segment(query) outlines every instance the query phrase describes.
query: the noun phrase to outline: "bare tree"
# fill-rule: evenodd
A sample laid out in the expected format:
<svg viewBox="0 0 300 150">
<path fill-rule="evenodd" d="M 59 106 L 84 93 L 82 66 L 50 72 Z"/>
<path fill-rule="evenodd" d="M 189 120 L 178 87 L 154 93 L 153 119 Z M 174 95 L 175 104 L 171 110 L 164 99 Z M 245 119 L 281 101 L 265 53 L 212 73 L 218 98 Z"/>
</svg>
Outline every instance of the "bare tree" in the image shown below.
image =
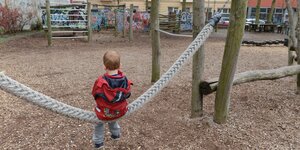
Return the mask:
<svg viewBox="0 0 300 150">
<path fill-rule="evenodd" d="M 182 3 L 182 11 L 186 11 L 186 0 L 183 0 Z"/>
<path fill-rule="evenodd" d="M 297 64 L 300 65 L 300 0 L 296 1 L 298 2 L 297 5 L 297 15 L 298 19 L 297 26 L 297 38 L 298 38 L 296 51 L 297 53 Z M 300 94 L 300 72 L 297 76 L 297 92 L 295 93 Z"/>
<path fill-rule="evenodd" d="M 256 16 L 255 23 L 258 24 L 259 24 L 260 12 L 260 8 L 261 0 L 258 0 L 257 2 L 256 9 L 255 18 Z"/>
<path fill-rule="evenodd" d="M 297 19 L 296 15 L 294 15 L 294 11 L 291 4 L 290 0 L 285 0 L 287 5 L 289 26 L 289 44 L 288 61 L 288 65 L 292 65 L 293 63 L 293 51 L 290 50 L 294 50 L 297 45 L 296 30 L 295 32 L 296 27 Z"/>
<path fill-rule="evenodd" d="M 248 0 L 232 0 L 231 4 L 230 23 L 227 34 L 227 37 L 225 46 L 225 50 L 223 56 L 222 66 L 219 81 L 221 81 L 218 86 L 215 101 L 215 106 L 214 121 L 220 124 L 226 122 L 228 114 L 230 101 L 230 92 L 232 88 L 234 76 L 236 69 L 239 51 L 244 33 L 245 22 L 247 5 Z"/>
<path fill-rule="evenodd" d="M 272 23 L 273 14 L 275 6 L 276 0 L 272 0 L 271 10 L 270 11 L 268 15 L 267 20 L 268 23 Z"/>
<path fill-rule="evenodd" d="M 148 12 L 149 4 L 149 0 L 146 0 L 145 3 L 145 11 Z"/>
<path fill-rule="evenodd" d="M 160 44 L 160 33 L 156 30 L 159 29 L 159 10 L 160 0 L 151 0 L 151 11 L 150 18 L 151 24 L 150 22 L 151 28 L 151 34 L 152 52 L 152 71 L 151 82 L 156 82 L 160 77 L 160 61 L 161 57 Z"/>
<path fill-rule="evenodd" d="M 205 59 L 204 52 L 204 45 L 202 45 L 194 55 L 193 57 L 192 76 L 192 88 L 191 109 L 191 118 L 199 117 L 203 115 L 203 97 L 201 97 L 199 90 L 199 86 L 201 79 L 202 81 L 202 77 L 204 70 L 204 57 Z M 205 25 L 205 0 L 193 0 L 193 37 L 196 38 L 200 31 Z"/>
</svg>

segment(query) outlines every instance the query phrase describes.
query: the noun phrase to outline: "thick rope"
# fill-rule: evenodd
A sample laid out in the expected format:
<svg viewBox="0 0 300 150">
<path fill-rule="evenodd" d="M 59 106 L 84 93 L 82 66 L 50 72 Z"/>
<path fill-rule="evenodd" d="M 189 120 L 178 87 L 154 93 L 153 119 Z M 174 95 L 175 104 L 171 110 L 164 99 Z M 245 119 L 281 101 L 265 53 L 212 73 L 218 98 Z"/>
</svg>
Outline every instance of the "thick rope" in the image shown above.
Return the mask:
<svg viewBox="0 0 300 150">
<path fill-rule="evenodd" d="M 12 79 L 7 76 L 2 72 L 0 72 L 0 89 L 33 103 L 45 108 L 49 109 L 55 112 L 74 118 L 90 122 L 104 122 L 97 118 L 94 112 L 83 110 L 63 103 L 43 94 L 33 90 L 30 88 Z M 220 18 L 220 14 L 213 18 L 210 23 L 205 26 L 193 41 L 188 47 L 170 68 L 160 79 L 143 94 L 134 101 L 128 105 L 128 111 L 125 116 L 130 114 L 139 108 L 141 108 L 145 103 L 150 101 L 152 97 L 154 97 L 159 91 L 163 89 L 172 78 L 187 61 L 196 52 L 209 36 L 213 32 L 213 27 L 217 22 Z"/>
<path fill-rule="evenodd" d="M 156 30 L 163 33 L 164 33 L 168 35 L 182 37 L 194 37 L 191 35 L 177 34 L 172 33 L 159 29 Z"/>
<path fill-rule="evenodd" d="M 12 79 L 7 76 L 2 72 L 0 74 L 0 89 L 33 103 L 37 105 L 51 110 L 60 114 L 86 121 L 91 122 L 103 122 L 97 118 L 94 112 L 88 111 L 68 105 L 58 101 L 50 97 L 36 91 L 35 91 L 28 87 Z M 150 101 L 152 97 L 153 97 L 161 90 L 162 90 L 171 79 L 187 61 L 187 60 L 193 56 L 193 55 L 210 35 L 213 29 L 213 27 L 209 24 L 207 24 L 194 40 L 177 60 L 163 76 L 151 87 L 143 94 L 134 101 L 128 105 L 128 111 L 125 116 L 130 114 L 139 108 L 141 108 L 145 103 Z"/>
<path fill-rule="evenodd" d="M 161 90 L 162 90 L 172 78 L 187 61 L 187 60 L 193 56 L 193 55 L 200 47 L 209 36 L 213 30 L 213 26 L 209 24 L 207 24 L 202 30 L 188 47 L 176 61 L 170 68 L 167 72 L 162 75 L 160 79 L 143 94 L 134 101 L 130 103 L 127 115 L 133 112 L 139 108 L 153 97 Z"/>
<path fill-rule="evenodd" d="M 2 72 L 0 72 L 0 89 L 1 89 L 11 94 L 33 103 L 37 105 L 51 110 L 60 114 L 62 114 L 70 117 L 75 118 L 86 121 L 93 122 L 99 122 L 99 120 L 96 116 L 94 112 L 83 110 L 82 109 L 71 106 L 58 101 L 50 97 L 36 91 L 35 91 L 28 87 L 12 79 L 7 76 Z"/>
</svg>

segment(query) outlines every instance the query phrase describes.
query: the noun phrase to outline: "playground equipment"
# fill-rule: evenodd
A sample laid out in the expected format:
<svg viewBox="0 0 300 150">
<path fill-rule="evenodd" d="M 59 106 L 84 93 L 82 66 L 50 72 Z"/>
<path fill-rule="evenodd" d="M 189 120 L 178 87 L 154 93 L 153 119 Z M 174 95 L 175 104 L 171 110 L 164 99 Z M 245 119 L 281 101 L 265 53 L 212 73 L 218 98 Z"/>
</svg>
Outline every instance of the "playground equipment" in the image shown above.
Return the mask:
<svg viewBox="0 0 300 150">
<path fill-rule="evenodd" d="M 234 32 L 229 32 L 227 39 L 220 79 L 215 79 L 211 82 L 201 82 L 200 87 L 200 93 L 205 94 L 209 94 L 217 89 L 228 95 L 230 89 L 223 90 L 230 84 L 230 80 L 232 80 L 231 84 L 238 84 L 258 80 L 262 80 L 275 79 L 293 75 L 300 73 L 300 65 L 285 67 L 273 70 L 245 72 L 234 76 L 234 69 L 237 57 L 236 52 L 237 53 L 241 42 L 243 27 L 239 23 L 244 20 L 241 16 L 236 23 L 231 24 L 233 27 L 229 27 L 229 31 L 235 29 L 234 27 L 238 27 L 238 30 L 234 30 Z M 83 110 L 60 102 L 48 96 L 33 90 L 26 86 L 8 77 L 2 72 L 0 72 L 0 89 L 40 106 L 64 115 L 82 120 L 92 122 L 104 122 L 97 118 L 94 112 Z M 165 73 L 144 93 L 131 103 L 129 104 L 127 112 L 125 116 L 127 116 L 143 106 L 143 105 L 151 100 L 154 96 L 160 92 L 182 67 L 197 51 L 203 44 L 213 31 L 215 26 L 221 17 L 221 14 L 216 14 L 195 38 L 185 51 L 182 54 L 169 69 L 166 73 Z M 228 108 L 228 98 L 224 101 L 220 101 L 216 99 L 216 105 L 215 109 L 218 113 L 215 119 L 216 123 L 223 123 L 226 119 Z M 234 6 L 232 12 L 240 12 L 235 8 L 239 5 L 231 4 Z M 228 52 L 234 50 L 235 53 L 227 54 Z M 232 77 L 232 79 L 222 78 L 223 77 Z M 222 81 L 220 85 L 218 85 L 217 81 Z M 156 33 L 158 33 L 157 28 L 154 28 Z M 225 68 L 228 63 L 230 68 Z M 242 5 L 245 6 L 246 2 Z M 233 47 L 227 47 L 228 45 Z M 225 74 L 229 72 L 231 74 Z M 225 118 L 219 118 L 220 116 Z M 202 86 L 204 84 L 207 86 Z M 236 57 L 232 57 L 232 55 Z"/>
<path fill-rule="evenodd" d="M 115 31 L 116 35 L 119 31 L 123 31 L 125 27 L 124 25 L 123 25 L 126 18 L 125 15 L 125 11 L 126 5 L 93 5 L 93 8 L 91 9 L 92 13 L 93 23 L 92 27 L 94 31 L 99 31 L 103 28 L 107 29 L 111 28 L 115 29 Z"/>
<path fill-rule="evenodd" d="M 267 70 L 256 70 L 248 71 L 234 75 L 233 84 L 234 85 L 238 85 L 243 83 L 252 82 L 260 80 L 273 80 L 289 76 L 295 75 L 300 73 L 300 65 L 296 65 L 292 66 L 287 66 L 275 69 Z M 203 95 L 208 95 L 212 93 L 217 90 L 218 84 L 218 78 L 213 78 L 215 79 L 208 79 L 210 80 L 200 82 L 199 88 L 200 86 L 200 90 L 199 92 Z"/>
<path fill-rule="evenodd" d="M 114 35 L 117 36 L 121 31 L 122 33 L 122 37 L 125 37 L 126 33 L 126 28 L 128 28 L 129 34 L 129 41 L 133 41 L 133 12 L 134 8 L 132 3 L 129 9 L 126 9 L 126 5 L 93 5 L 92 14 L 93 19 L 92 20 L 93 22 L 92 27 L 94 31 L 99 31 L 103 28 L 108 29 L 114 29 Z"/>
<path fill-rule="evenodd" d="M 60 3 L 56 4 L 54 3 L 50 3 L 50 0 L 46 0 L 46 7 L 41 7 L 46 10 L 46 12 L 44 11 L 42 18 L 44 25 L 44 29 L 47 34 L 48 42 L 48 46 L 51 46 L 52 42 L 52 39 L 60 39 L 73 38 L 71 39 L 78 38 L 84 38 L 89 40 L 87 41 L 91 41 L 91 36 L 92 32 L 91 27 L 91 4 L 89 3 L 68 3 L 64 4 Z M 83 34 L 80 36 L 74 36 L 77 34 Z M 71 32 L 71 37 L 70 35 Z"/>
<path fill-rule="evenodd" d="M 26 86 L 12 79 L 7 76 L 2 72 L 0 75 L 0 89 L 33 103 L 45 108 L 49 109 L 55 112 L 71 117 L 86 121 L 93 122 L 103 122 L 95 116 L 94 112 L 83 110 L 60 102 L 50 97 L 38 92 L 33 90 Z M 128 111 L 125 116 L 130 114 L 139 108 L 141 108 L 145 103 L 150 101 L 152 97 L 159 93 L 159 91 L 163 89 L 172 78 L 187 61 L 187 60 L 193 56 L 193 55 L 209 36 L 213 30 L 214 26 L 219 19 L 212 19 L 210 23 L 206 25 L 202 31 L 198 35 L 194 40 L 183 53 L 176 61 L 166 73 L 152 86 L 143 94 L 131 103 L 130 103 L 128 107 Z M 220 15 L 217 15 L 216 18 L 220 18 Z"/>
</svg>

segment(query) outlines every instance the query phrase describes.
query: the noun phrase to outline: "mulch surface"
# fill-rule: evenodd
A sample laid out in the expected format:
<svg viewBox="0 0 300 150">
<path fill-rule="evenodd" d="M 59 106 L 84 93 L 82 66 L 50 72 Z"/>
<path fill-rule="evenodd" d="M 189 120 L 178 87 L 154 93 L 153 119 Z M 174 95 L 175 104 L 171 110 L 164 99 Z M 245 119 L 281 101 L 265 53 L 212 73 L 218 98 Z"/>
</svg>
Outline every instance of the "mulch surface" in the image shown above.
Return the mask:
<svg viewBox="0 0 300 150">
<path fill-rule="evenodd" d="M 225 124 L 215 124 L 213 120 L 215 93 L 204 97 L 204 114 L 202 118 L 190 119 L 191 103 L 192 61 L 190 60 L 159 94 L 141 108 L 129 116 L 119 121 L 122 128 L 122 136 L 120 141 L 112 141 L 107 129 L 105 144 L 105 149 L 209 149 L 300 149 L 300 95 L 295 95 L 296 85 L 296 77 L 289 77 L 271 81 L 258 81 L 234 86 L 231 92 L 229 118 Z M 53 47 L 47 47 L 47 41 L 44 35 L 36 35 L 13 40 L 0 44 L 0 70 L 5 71 L 6 75 L 42 93 L 69 105 L 92 111 L 94 106 L 94 101 L 91 95 L 91 89 L 96 78 L 104 72 L 102 64 L 102 56 L 108 50 L 117 50 L 121 55 L 122 69 L 134 83 L 130 102 L 134 100 L 148 89 L 151 85 L 151 41 L 148 33 L 139 33 L 134 35 L 134 41 L 129 43 L 128 38 L 114 37 L 112 32 L 102 32 L 93 34 L 93 41 L 89 43 L 79 40 L 53 40 Z M 92 149 L 93 145 L 91 140 L 94 124 L 69 118 L 37 106 L 0 90 L 0 149 L 41 149 L 45 150 L 64 149 Z M 237 69 L 237 73 L 252 70 L 277 68 L 287 65 L 287 48 L 281 45 L 259 47 L 251 46 L 241 46 Z M 226 30 L 219 30 L 210 37 L 205 44 L 206 53 L 204 79 L 208 79 L 218 77 L 220 72 L 226 36 Z M 161 35 L 161 72 L 164 73 L 175 61 L 187 47 L 193 39 L 189 38 Z M 284 39 L 284 35 L 272 33 L 246 33 L 244 38 L 256 40 Z"/>
</svg>

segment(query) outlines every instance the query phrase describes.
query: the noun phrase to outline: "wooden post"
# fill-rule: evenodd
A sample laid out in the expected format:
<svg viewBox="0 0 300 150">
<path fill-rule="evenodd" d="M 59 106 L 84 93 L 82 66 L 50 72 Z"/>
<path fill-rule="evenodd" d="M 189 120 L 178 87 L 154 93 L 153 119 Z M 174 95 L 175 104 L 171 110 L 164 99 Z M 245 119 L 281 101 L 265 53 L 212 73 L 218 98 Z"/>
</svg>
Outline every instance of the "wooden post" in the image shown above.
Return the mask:
<svg viewBox="0 0 300 150">
<path fill-rule="evenodd" d="M 294 55 L 292 54 L 294 54 L 292 50 L 290 50 L 294 48 L 293 47 L 292 41 L 290 36 L 288 39 L 288 65 L 290 66 L 294 64 Z M 291 32 L 290 30 L 289 32 Z"/>
<path fill-rule="evenodd" d="M 186 11 L 186 0 L 183 0 L 182 3 L 182 12 Z"/>
<path fill-rule="evenodd" d="M 48 0 L 46 0 L 46 6 L 47 20 L 47 32 L 48 46 L 51 46 L 52 44 L 52 34 L 51 19 L 50 5 L 50 1 Z"/>
<path fill-rule="evenodd" d="M 123 28 L 122 37 L 125 38 L 126 30 L 126 6 L 125 4 L 123 11 L 124 9 L 123 16 Z"/>
<path fill-rule="evenodd" d="M 148 12 L 149 4 L 149 0 L 146 0 L 145 3 L 145 12 Z"/>
<path fill-rule="evenodd" d="M 268 23 L 272 23 L 273 18 L 272 20 L 273 17 L 273 14 L 275 7 L 276 0 L 272 0 L 271 10 L 270 11 L 267 17 L 267 21 Z"/>
<path fill-rule="evenodd" d="M 294 62 L 292 49 L 296 49 L 294 48 L 297 47 L 296 31 L 295 31 L 297 19 L 297 17 L 295 17 L 293 8 L 292 7 L 290 0 L 285 0 L 286 2 L 288 12 L 289 24 L 289 31 L 288 35 L 289 39 L 288 44 L 289 42 L 288 47 L 288 65 L 293 65 L 293 61 Z"/>
<path fill-rule="evenodd" d="M 214 121 L 217 123 L 225 123 L 228 115 L 229 106 L 230 98 L 230 93 L 232 86 L 238 58 L 239 50 L 241 45 L 242 39 L 244 32 L 246 12 L 247 4 L 248 0 L 232 0 L 231 4 L 230 23 L 227 34 L 227 36 L 224 55 L 223 54 L 223 59 L 220 77 L 219 80 L 220 82 L 218 87 L 216 96 L 215 101 L 215 106 Z"/>
<path fill-rule="evenodd" d="M 150 16 L 151 34 L 152 53 L 152 73 L 151 82 L 156 82 L 160 77 L 160 54 L 161 56 L 160 47 L 160 33 L 155 29 L 159 29 L 159 4 L 160 0 L 151 0 L 151 12 Z"/>
<path fill-rule="evenodd" d="M 91 42 L 92 40 L 92 35 L 91 20 L 91 4 L 89 1 L 87 4 L 87 16 L 88 22 L 87 26 L 88 34 L 88 42 Z"/>
<path fill-rule="evenodd" d="M 130 7 L 130 16 L 129 31 L 129 41 L 132 41 L 133 39 L 133 31 L 132 27 L 133 23 L 133 4 L 131 4 Z"/>
<path fill-rule="evenodd" d="M 259 24 L 260 14 L 260 8 L 261 0 L 257 0 L 256 8 L 255 17 L 255 23 L 258 24 Z"/>
<path fill-rule="evenodd" d="M 298 0 L 297 3 L 297 15 L 298 19 L 297 26 L 297 41 L 298 39 L 296 51 L 297 57 L 297 64 L 300 65 L 300 0 Z M 300 94 L 300 73 L 298 74 L 297 75 L 297 89 L 296 93 L 299 94 Z"/>
<path fill-rule="evenodd" d="M 207 0 L 207 7 L 206 16 L 206 20 L 207 22 L 209 18 L 209 14 L 210 10 L 209 12 L 210 4 L 210 0 Z"/>
<path fill-rule="evenodd" d="M 117 20 L 118 8 L 114 10 L 115 16 L 115 22 L 114 27 L 115 25 L 115 31 L 114 36 L 117 37 L 118 33 L 118 25 Z"/>
<path fill-rule="evenodd" d="M 191 118 L 200 117 L 203 115 L 203 98 L 199 91 L 199 83 L 201 82 L 204 69 L 204 57 L 205 59 L 204 52 L 204 45 L 202 45 L 194 55 L 193 57 L 192 72 L 192 87 L 191 108 Z M 193 3 L 193 38 L 197 38 L 196 37 L 204 26 L 205 26 L 205 0 L 194 0 Z"/>
</svg>

